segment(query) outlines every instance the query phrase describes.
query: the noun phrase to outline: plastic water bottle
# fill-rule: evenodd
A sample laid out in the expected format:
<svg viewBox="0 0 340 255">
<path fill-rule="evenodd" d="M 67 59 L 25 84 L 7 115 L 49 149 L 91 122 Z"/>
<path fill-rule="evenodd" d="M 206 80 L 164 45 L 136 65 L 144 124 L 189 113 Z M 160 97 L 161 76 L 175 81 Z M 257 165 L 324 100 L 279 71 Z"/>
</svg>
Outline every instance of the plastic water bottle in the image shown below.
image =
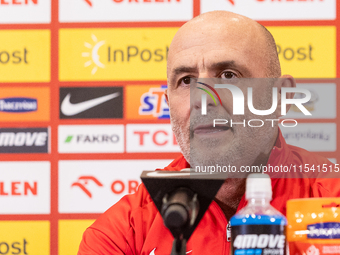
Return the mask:
<svg viewBox="0 0 340 255">
<path fill-rule="evenodd" d="M 232 217 L 230 221 L 231 227 L 231 255 L 282 255 L 286 254 L 286 230 L 287 220 L 282 214 L 269 204 L 272 198 L 272 190 L 270 177 L 265 174 L 250 174 L 246 181 L 246 199 L 249 203 L 245 207 Z"/>
</svg>

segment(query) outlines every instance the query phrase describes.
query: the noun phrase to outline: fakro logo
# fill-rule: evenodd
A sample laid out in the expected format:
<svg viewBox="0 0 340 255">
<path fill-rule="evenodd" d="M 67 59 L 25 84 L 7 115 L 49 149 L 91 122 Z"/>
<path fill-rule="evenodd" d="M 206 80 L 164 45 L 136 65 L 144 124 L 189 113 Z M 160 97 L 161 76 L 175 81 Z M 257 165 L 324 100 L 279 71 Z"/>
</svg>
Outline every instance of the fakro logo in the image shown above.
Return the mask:
<svg viewBox="0 0 340 255">
<path fill-rule="evenodd" d="M 119 136 L 115 134 L 110 135 L 104 134 L 100 135 L 77 135 L 76 138 L 75 142 L 78 143 L 115 143 L 119 142 Z M 65 143 L 71 143 L 73 140 L 74 135 L 70 135 L 66 137 Z"/>
</svg>

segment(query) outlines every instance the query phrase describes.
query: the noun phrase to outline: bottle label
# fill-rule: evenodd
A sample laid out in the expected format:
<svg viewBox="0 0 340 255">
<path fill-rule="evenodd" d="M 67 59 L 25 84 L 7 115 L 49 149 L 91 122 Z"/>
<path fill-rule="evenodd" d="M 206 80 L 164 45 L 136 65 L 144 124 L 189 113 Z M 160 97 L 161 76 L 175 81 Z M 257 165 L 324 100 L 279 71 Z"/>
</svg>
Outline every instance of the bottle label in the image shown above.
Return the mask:
<svg viewBox="0 0 340 255">
<path fill-rule="evenodd" d="M 286 254 L 286 227 L 282 225 L 239 225 L 235 226 L 232 226 L 231 233 L 231 255 L 282 255 Z"/>
</svg>

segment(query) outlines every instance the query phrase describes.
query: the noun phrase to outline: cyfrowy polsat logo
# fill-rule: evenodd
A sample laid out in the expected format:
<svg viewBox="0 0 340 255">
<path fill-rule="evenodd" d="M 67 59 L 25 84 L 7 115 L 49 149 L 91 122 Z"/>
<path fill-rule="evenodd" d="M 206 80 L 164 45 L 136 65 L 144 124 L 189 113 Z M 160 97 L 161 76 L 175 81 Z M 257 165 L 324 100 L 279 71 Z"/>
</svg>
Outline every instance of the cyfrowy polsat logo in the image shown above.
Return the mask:
<svg viewBox="0 0 340 255">
<path fill-rule="evenodd" d="M 245 97 L 242 89 L 238 86 L 230 84 L 215 84 L 214 87 L 203 82 L 196 81 L 197 84 L 205 86 L 207 89 L 195 86 L 196 88 L 204 91 L 211 97 L 216 107 L 217 106 L 217 102 L 210 90 L 217 96 L 219 103 L 223 106 L 221 98 L 216 89 L 228 89 L 232 96 L 232 115 L 245 115 Z M 303 104 L 308 103 L 311 98 L 311 92 L 308 90 L 303 88 L 289 87 L 282 87 L 280 92 L 281 114 L 284 117 L 287 113 L 287 105 L 291 105 L 300 110 L 305 115 L 312 115 Z M 248 109 L 253 115 L 262 116 L 272 115 L 277 109 L 279 103 L 278 100 L 279 96 L 278 88 L 274 86 L 271 86 L 272 104 L 269 109 L 256 109 L 253 100 L 253 87 L 246 87 L 247 93 L 247 103 Z M 264 121 L 270 121 L 273 128 L 275 122 L 279 122 L 279 119 L 253 119 L 245 120 L 241 123 L 245 127 L 247 125 L 251 127 L 261 127 L 264 125 Z M 201 96 L 201 115 L 207 115 L 207 95 L 203 93 Z M 294 127 L 299 123 L 294 119 L 283 119 L 280 124 L 286 127 Z M 213 126 L 228 124 L 232 127 L 233 125 L 233 120 L 221 119 L 214 119 Z M 288 93 L 298 93 L 301 95 L 305 95 L 297 98 L 289 98 Z M 246 86 L 249 81 L 247 81 L 241 86 Z M 289 122 L 289 124 L 285 124 L 285 122 Z M 253 123 L 260 123 L 256 125 Z M 238 121 L 237 124 L 241 124 Z"/>
</svg>

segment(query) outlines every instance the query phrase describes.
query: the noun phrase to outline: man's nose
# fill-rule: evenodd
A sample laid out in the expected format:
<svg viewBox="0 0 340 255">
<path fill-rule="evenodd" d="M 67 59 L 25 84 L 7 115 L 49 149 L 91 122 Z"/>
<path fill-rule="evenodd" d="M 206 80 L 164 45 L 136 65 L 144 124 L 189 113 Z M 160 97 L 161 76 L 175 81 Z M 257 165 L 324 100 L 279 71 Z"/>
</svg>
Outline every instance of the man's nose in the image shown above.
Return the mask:
<svg viewBox="0 0 340 255">
<path fill-rule="evenodd" d="M 210 89 L 213 88 L 213 84 L 208 84 L 207 81 L 203 81 L 197 80 L 196 82 L 196 86 L 192 86 L 192 90 L 190 94 L 190 99 L 193 110 L 200 111 L 202 115 L 206 115 L 208 111 L 212 110 L 212 109 L 218 105 L 218 99 L 217 101 L 214 92 Z"/>
</svg>

